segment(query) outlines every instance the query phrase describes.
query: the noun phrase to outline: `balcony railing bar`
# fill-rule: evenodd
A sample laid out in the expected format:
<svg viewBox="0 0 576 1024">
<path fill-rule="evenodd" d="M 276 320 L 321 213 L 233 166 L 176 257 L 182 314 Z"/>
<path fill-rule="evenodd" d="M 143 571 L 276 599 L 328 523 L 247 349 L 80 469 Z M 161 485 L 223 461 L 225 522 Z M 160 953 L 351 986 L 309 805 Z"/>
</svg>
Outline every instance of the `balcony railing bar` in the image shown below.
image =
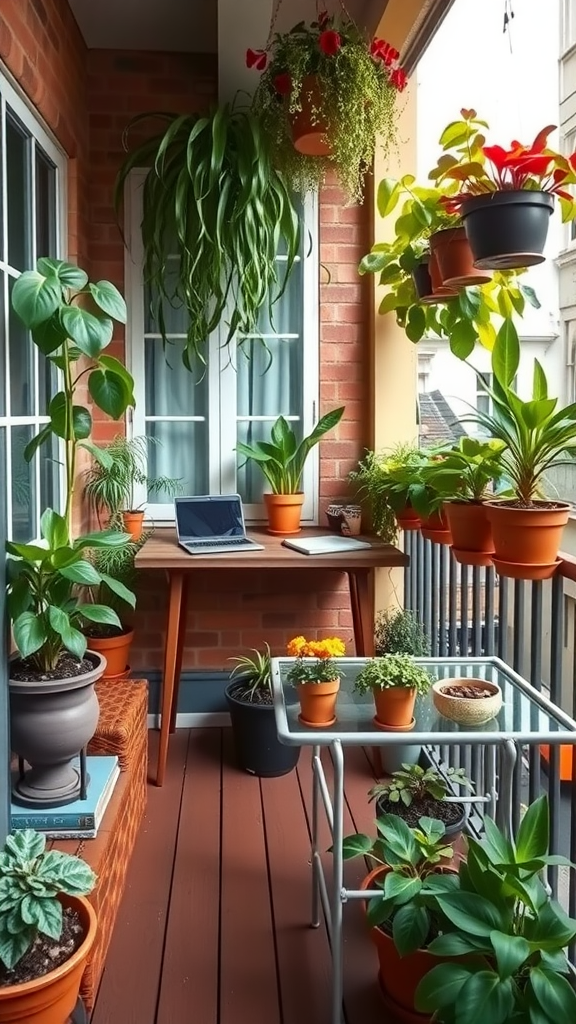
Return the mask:
<svg viewBox="0 0 576 1024">
<path fill-rule="evenodd" d="M 532 585 L 531 612 L 530 681 L 536 689 L 541 690 L 542 682 L 542 638 L 541 625 L 543 618 L 543 612 L 542 581 L 534 581 Z M 540 788 L 539 772 L 540 768 L 540 752 L 532 745 L 529 749 L 529 802 L 533 802 L 539 794 Z M 532 713 L 536 715 L 535 708 Z"/>
<path fill-rule="evenodd" d="M 494 600 L 495 584 L 495 569 L 491 566 L 486 569 L 485 584 L 485 632 L 486 654 L 490 656 L 494 654 L 495 648 L 495 604 Z"/>
</svg>

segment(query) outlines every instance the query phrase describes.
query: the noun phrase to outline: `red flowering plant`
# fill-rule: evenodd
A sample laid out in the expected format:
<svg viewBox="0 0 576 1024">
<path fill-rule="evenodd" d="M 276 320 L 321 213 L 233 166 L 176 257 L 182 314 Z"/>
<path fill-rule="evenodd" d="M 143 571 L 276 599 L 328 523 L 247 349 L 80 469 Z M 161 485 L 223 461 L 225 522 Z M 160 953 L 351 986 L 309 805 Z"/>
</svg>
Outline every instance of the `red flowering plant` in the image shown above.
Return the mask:
<svg viewBox="0 0 576 1024">
<path fill-rule="evenodd" d="M 508 150 L 498 145 L 486 145 L 485 129 L 489 127 L 485 121 L 478 119 L 475 110 L 462 109 L 461 114 L 462 120 L 451 122 L 443 131 L 440 140 L 443 152 L 430 176 L 438 181 L 456 182 L 459 186 L 457 194 L 444 196 L 444 204 L 448 211 L 458 213 L 466 198 L 493 192 L 524 190 L 545 192 L 558 197 L 564 222 L 576 218 L 576 200 L 568 188 L 576 184 L 576 153 L 565 156 L 548 147 L 548 139 L 556 126 L 547 126 L 539 132 L 530 146 L 513 140 Z"/>
<path fill-rule="evenodd" d="M 252 103 L 271 139 L 278 167 L 291 187 L 300 192 L 316 189 L 322 184 L 329 169 L 334 170 L 339 183 L 350 202 L 362 201 L 365 175 L 371 166 L 377 145 L 382 145 L 385 152 L 395 143 L 398 95 L 406 86 L 407 76 L 398 63 L 399 52 L 382 39 L 370 40 L 346 15 L 331 15 L 323 11 L 313 23 L 299 22 L 288 33 L 274 33 L 266 50 L 247 50 L 246 64 L 262 74 Z M 325 156 L 311 156 L 298 152 L 293 146 L 292 119 L 302 110 L 303 104 L 309 105 L 312 125 L 321 126 L 328 151 Z M 309 76 L 315 76 L 313 85 Z"/>
</svg>

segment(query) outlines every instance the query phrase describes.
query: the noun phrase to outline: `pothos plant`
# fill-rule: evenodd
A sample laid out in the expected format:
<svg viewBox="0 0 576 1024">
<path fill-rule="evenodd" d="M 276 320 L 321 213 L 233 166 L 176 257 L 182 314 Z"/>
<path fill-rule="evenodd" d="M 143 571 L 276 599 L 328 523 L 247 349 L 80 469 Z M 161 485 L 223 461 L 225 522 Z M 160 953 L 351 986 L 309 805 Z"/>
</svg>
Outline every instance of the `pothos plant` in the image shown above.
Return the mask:
<svg viewBox="0 0 576 1024">
<path fill-rule="evenodd" d="M 490 351 L 495 341 L 498 323 L 524 313 L 526 302 L 538 309 L 540 304 L 534 290 L 517 279 L 521 272 L 496 272 L 489 283 L 461 289 L 458 295 L 444 298 L 434 305 L 422 304 L 411 274 L 427 249 L 430 236 L 436 231 L 459 224 L 458 219 L 443 202 L 447 189 L 436 185 L 418 186 L 412 174 L 399 179 L 382 179 L 377 190 L 377 208 L 382 219 L 390 216 L 403 198 L 402 206 L 394 226 L 394 239 L 390 242 L 377 242 L 363 258 L 359 267 L 360 274 L 379 274 L 379 281 L 387 290 L 379 306 L 379 314 L 394 312 L 397 322 L 412 342 L 417 343 L 426 335 L 434 334 L 448 339 L 452 351 L 458 358 L 465 359 L 471 354 L 477 341 Z"/>
</svg>

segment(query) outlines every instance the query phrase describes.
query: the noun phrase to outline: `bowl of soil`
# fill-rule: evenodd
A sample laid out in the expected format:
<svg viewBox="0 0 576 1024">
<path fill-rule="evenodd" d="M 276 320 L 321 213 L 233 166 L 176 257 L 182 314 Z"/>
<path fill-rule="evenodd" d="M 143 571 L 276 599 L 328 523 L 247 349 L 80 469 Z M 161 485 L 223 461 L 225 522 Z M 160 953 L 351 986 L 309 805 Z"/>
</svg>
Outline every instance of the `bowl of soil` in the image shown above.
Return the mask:
<svg viewBox="0 0 576 1024">
<path fill-rule="evenodd" d="M 469 679 L 445 679 L 435 682 L 432 687 L 433 702 L 438 712 L 446 718 L 459 724 L 472 727 L 481 725 L 496 717 L 502 706 L 502 692 L 497 684 L 483 680 L 467 678 Z"/>
</svg>

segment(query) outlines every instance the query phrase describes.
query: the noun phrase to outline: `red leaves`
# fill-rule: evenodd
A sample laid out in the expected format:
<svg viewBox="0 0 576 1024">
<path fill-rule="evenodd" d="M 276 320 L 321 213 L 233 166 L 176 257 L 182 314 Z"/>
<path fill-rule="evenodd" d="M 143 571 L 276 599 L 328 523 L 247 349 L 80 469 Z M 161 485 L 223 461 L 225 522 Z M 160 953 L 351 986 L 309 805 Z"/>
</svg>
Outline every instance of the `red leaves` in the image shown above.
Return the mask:
<svg viewBox="0 0 576 1024">
<path fill-rule="evenodd" d="M 257 71 L 262 71 L 266 69 L 268 57 L 265 50 L 255 50 L 248 48 L 246 52 L 246 65 L 249 69 L 255 67 Z"/>
</svg>

